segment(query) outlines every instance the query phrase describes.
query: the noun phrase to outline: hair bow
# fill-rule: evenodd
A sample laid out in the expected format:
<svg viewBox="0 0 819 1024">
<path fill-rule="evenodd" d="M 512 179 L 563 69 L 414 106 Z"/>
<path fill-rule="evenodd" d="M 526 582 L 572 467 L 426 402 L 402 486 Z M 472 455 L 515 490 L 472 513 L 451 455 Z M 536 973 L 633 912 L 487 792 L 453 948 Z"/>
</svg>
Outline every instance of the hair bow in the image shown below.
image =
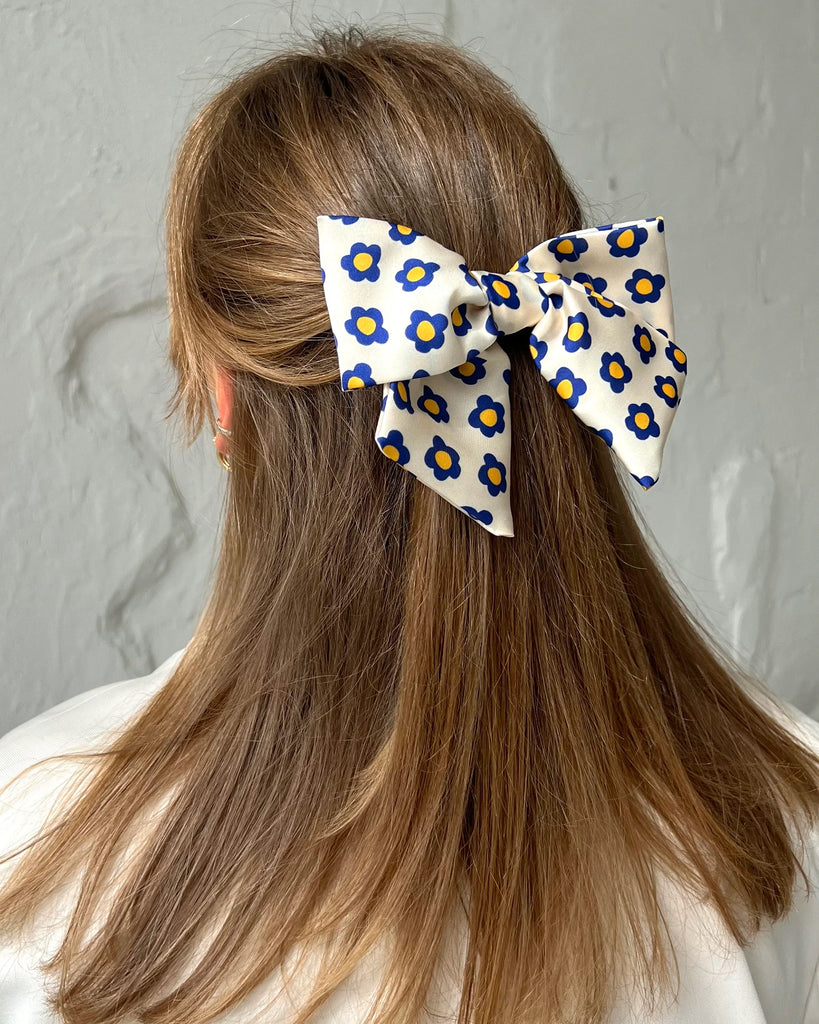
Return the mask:
<svg viewBox="0 0 819 1024">
<path fill-rule="evenodd" d="M 687 370 L 686 354 L 673 342 L 673 315 L 662 217 L 598 226 L 544 240 L 519 258 L 506 274 L 469 269 L 463 256 L 403 224 L 355 216 L 320 214 L 317 218 L 322 282 L 336 348 L 343 391 L 382 383 L 384 395 L 374 437 L 381 451 L 493 534 L 514 537 L 509 491 L 511 432 L 509 397 L 510 361 L 502 346 L 493 344 L 499 336 L 530 328 L 529 350 L 537 368 L 573 412 L 616 453 L 631 474 L 646 490 L 658 480 L 664 443 L 682 393 Z"/>
</svg>

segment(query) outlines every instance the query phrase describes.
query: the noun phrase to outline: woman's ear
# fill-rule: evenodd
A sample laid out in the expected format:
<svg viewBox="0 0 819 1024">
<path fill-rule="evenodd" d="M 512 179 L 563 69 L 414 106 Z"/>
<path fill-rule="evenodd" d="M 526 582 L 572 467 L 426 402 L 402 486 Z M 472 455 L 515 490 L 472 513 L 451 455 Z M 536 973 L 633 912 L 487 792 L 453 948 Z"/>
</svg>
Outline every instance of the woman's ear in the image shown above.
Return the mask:
<svg viewBox="0 0 819 1024">
<path fill-rule="evenodd" d="M 219 425 L 226 429 L 230 429 L 233 395 L 232 380 L 228 370 L 214 363 L 212 371 L 212 377 L 219 421 Z M 228 454 L 229 450 L 229 439 L 217 431 L 216 446 L 218 450 Z"/>
</svg>

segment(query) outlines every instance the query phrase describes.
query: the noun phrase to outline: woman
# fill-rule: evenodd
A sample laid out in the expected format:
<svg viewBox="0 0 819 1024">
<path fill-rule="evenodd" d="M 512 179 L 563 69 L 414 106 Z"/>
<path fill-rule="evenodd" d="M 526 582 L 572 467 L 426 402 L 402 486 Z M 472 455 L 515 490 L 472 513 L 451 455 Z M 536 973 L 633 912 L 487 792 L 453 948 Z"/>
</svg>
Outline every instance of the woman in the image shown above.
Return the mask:
<svg viewBox="0 0 819 1024">
<path fill-rule="evenodd" d="M 538 287 L 546 331 L 567 323 L 563 351 L 592 352 L 571 301 L 635 326 L 677 359 L 661 410 L 675 407 L 685 369 L 672 335 L 635 302 L 614 308 L 595 281 L 529 268 L 521 254 L 568 256 L 554 241 L 593 237 L 574 188 L 532 115 L 503 83 L 468 54 L 425 33 L 325 30 L 312 44 L 277 55 L 229 81 L 192 122 L 177 158 L 167 214 L 171 360 L 178 376 L 169 414 L 182 410 L 190 444 L 208 419 L 228 479 L 225 531 L 211 597 L 190 642 L 147 677 L 91 690 L 15 730 L 0 743 L 5 780 L 44 755 L 97 749 L 96 756 L 46 762 L 36 787 L 4 791 L 8 853 L 32 836 L 51 808 L 59 824 L 4 867 L 0 929 L 7 937 L 4 1021 L 175 1022 L 290 1020 L 487 1022 L 762 1022 L 818 1020 L 819 909 L 807 883 L 819 876 L 819 725 L 742 673 L 675 596 L 638 527 L 622 465 L 647 488 L 657 477 L 624 460 L 627 447 L 574 403 L 577 379 L 546 373 L 549 342 L 521 320 L 502 321 L 511 287 Z M 490 397 L 487 445 L 509 443 L 511 475 L 486 458 L 486 508 L 464 498 L 442 407 L 408 408 L 406 393 L 445 378 L 422 369 L 374 388 L 378 333 L 422 279 L 408 273 L 378 307 L 364 303 L 345 328 L 343 302 L 402 234 L 423 239 L 420 275 L 462 258 L 460 287 L 491 289 L 494 299 L 466 303 L 412 322 L 428 351 L 472 328 L 508 389 L 509 407 Z M 344 226 L 393 234 L 356 237 L 345 279 L 329 256 Z M 417 454 L 423 411 L 434 417 L 438 448 L 426 474 Z M 373 359 L 345 364 L 355 332 Z M 633 244 L 643 230 L 658 243 L 661 218 L 635 224 Z"/>
</svg>

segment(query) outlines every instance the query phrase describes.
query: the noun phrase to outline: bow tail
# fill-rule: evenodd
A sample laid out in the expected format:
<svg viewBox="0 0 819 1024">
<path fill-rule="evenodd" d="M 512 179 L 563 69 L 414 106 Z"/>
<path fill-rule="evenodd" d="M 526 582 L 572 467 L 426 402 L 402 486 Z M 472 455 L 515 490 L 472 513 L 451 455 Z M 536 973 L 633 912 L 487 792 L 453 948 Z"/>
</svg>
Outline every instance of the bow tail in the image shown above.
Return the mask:
<svg viewBox="0 0 819 1024">
<path fill-rule="evenodd" d="M 384 384 L 382 406 L 374 438 L 383 454 L 399 464 L 450 503 L 478 521 L 493 535 L 514 536 L 509 494 L 510 484 L 511 430 L 509 396 L 509 357 L 499 345 L 491 344 L 474 362 L 468 361 L 450 371 Z"/>
<path fill-rule="evenodd" d="M 601 316 L 585 290 L 567 286 L 560 289 L 566 306 L 563 318 L 547 315 L 534 326 L 530 339 L 530 353 L 541 374 L 582 421 L 604 439 L 632 476 L 647 490 L 659 479 L 664 445 L 686 381 L 686 355 L 667 335 L 637 314 L 632 308 L 617 305 L 620 315 Z M 623 338 L 631 339 L 631 349 L 625 346 Z"/>
</svg>

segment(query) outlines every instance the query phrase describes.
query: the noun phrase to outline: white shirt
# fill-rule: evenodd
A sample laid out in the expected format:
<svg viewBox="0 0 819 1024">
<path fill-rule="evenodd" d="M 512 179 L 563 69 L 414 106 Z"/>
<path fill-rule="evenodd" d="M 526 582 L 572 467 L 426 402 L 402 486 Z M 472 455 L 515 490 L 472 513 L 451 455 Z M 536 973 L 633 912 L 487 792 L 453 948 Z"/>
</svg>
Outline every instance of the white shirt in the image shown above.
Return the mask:
<svg viewBox="0 0 819 1024">
<path fill-rule="evenodd" d="M 806 896 L 799 877 L 795 908 L 777 923 L 764 925 L 749 947 L 739 948 L 713 910 L 687 901 L 673 884 L 660 883 L 661 898 L 679 963 L 681 988 L 677 1000 L 650 1018 L 634 1014 L 624 996 L 610 1020 L 612 1024 L 819 1024 L 819 892 Z M 51 754 L 90 748 L 105 734 L 122 726 L 161 688 L 185 651 L 182 647 L 147 676 L 112 683 L 82 692 L 15 728 L 0 739 L 0 787 L 25 766 Z M 0 945 L 0 1024 L 62 1024 L 45 1008 L 46 980 L 37 963 L 55 949 L 61 932 L 56 928 L 35 933 L 21 946 Z M 71 765 L 64 770 L 52 769 L 24 799 L 15 800 L 16 785 L 0 801 L 0 854 L 5 853 L 36 832 Z M 364 1017 L 377 988 L 378 959 L 366 964 L 336 991 L 315 1020 L 337 1024 L 358 1024 Z M 769 709 L 814 749 L 819 751 L 819 722 L 782 699 Z M 238 1007 L 218 1018 L 219 1024 L 244 1024 L 277 989 L 273 976 Z M 810 835 L 803 866 L 819 890 L 819 826 Z M 285 996 L 264 1019 L 267 1024 L 287 1020 L 290 1001 Z M 458 995 L 453 992 L 434 1008 L 452 1013 Z M 13 867 L 12 861 L 0 865 L 0 882 Z"/>
</svg>

